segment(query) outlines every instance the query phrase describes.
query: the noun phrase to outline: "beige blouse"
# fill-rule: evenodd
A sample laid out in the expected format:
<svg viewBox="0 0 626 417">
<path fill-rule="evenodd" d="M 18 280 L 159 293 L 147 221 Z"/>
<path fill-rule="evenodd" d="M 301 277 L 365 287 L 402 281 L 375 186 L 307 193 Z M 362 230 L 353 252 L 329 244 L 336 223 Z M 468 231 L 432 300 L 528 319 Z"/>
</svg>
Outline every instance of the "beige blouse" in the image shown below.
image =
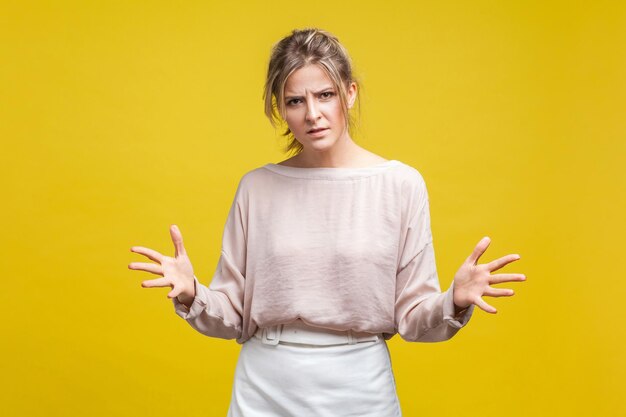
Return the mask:
<svg viewBox="0 0 626 417">
<path fill-rule="evenodd" d="M 190 308 L 173 298 L 175 312 L 199 332 L 208 336 L 236 340 L 240 345 L 252 337 L 257 329 L 291 322 L 299 318 L 310 325 L 328 329 L 380 333 L 388 340 L 397 332 L 406 341 L 433 342 L 448 340 L 470 320 L 474 305 L 454 318 L 453 283 L 447 291 L 441 292 L 436 268 L 430 224 L 429 203 L 425 181 L 416 169 L 397 160 L 390 160 L 370 167 L 358 168 L 297 168 L 270 163 L 247 172 L 240 180 L 224 227 L 220 257 L 215 272 L 208 288 L 195 278 L 196 296 Z"/>
</svg>

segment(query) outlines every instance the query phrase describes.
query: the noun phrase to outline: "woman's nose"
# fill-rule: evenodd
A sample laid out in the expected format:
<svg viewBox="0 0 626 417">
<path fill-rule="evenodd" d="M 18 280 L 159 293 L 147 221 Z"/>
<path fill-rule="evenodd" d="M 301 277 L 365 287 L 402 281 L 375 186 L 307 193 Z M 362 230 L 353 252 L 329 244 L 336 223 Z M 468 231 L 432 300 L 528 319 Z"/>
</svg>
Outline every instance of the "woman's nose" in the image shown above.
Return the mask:
<svg viewBox="0 0 626 417">
<path fill-rule="evenodd" d="M 307 121 L 314 121 L 320 118 L 320 114 L 319 110 L 315 104 L 310 102 L 307 106 L 307 108 L 306 117 Z"/>
</svg>

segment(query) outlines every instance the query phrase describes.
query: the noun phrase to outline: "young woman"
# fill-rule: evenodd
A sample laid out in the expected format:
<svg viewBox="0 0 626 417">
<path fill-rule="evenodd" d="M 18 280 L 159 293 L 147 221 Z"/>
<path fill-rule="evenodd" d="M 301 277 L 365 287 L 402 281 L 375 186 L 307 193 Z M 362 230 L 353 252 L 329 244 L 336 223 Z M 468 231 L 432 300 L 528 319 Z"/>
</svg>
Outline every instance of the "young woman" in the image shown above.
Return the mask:
<svg viewBox="0 0 626 417">
<path fill-rule="evenodd" d="M 170 229 L 176 256 L 169 257 L 144 247 L 135 246 L 130 249 L 157 263 L 131 263 L 128 268 L 146 271 L 162 277 L 142 282 L 142 287 L 173 287 L 167 296 L 172 299 L 176 313 L 198 331 L 212 337 L 235 339 L 242 347 L 237 365 L 228 416 L 401 416 L 387 341 L 397 333 L 405 340 L 419 342 L 445 341 L 455 335 L 469 320 L 475 305 L 487 312 L 497 312 L 482 297 L 512 296 L 511 289 L 492 288 L 491 284 L 525 280 L 524 274 L 490 274 L 520 257 L 514 253 L 485 264 L 477 263 L 491 241 L 484 237 L 458 270 L 448 291 L 441 292 L 436 269 L 430 223 L 428 194 L 423 178 L 416 169 L 397 160 L 388 160 L 357 145 L 351 138 L 352 114 L 358 91 L 349 56 L 336 37 L 321 29 L 295 30 L 273 47 L 265 87 L 265 112 L 274 126 L 279 121 L 287 124 L 288 148 L 296 155 L 277 164 L 270 163 L 250 171 L 241 177 L 225 225 L 219 262 L 209 287 L 198 282 L 185 251 L 180 230 L 174 224 Z"/>
</svg>

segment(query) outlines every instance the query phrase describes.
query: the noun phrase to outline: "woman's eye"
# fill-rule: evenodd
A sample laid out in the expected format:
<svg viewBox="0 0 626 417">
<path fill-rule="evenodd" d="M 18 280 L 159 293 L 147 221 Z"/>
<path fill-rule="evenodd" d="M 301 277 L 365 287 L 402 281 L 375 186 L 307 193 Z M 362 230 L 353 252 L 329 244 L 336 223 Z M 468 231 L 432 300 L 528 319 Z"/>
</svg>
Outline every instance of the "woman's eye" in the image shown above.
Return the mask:
<svg viewBox="0 0 626 417">
<path fill-rule="evenodd" d="M 321 93 L 322 97 L 325 98 L 330 98 L 333 94 L 333 92 L 328 91 L 326 92 Z"/>
<path fill-rule="evenodd" d="M 298 99 L 292 99 L 288 101 L 287 104 L 288 105 L 292 105 L 297 104 L 296 102 L 300 100 Z"/>
</svg>

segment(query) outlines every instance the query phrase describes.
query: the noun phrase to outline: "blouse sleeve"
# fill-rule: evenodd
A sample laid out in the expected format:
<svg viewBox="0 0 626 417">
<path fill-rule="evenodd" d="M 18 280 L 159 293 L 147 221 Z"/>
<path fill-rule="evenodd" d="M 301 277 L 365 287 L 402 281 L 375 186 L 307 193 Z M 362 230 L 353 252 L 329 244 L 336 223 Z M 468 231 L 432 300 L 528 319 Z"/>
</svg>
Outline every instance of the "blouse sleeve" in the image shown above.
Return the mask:
<svg viewBox="0 0 626 417">
<path fill-rule="evenodd" d="M 474 304 L 455 316 L 453 299 L 454 281 L 446 292 L 441 292 L 436 266 L 430 222 L 429 202 L 426 186 L 422 177 L 419 174 L 417 184 L 413 184 L 408 192 L 409 197 L 405 205 L 406 214 L 403 223 L 401 254 L 397 272 L 396 286 L 395 323 L 397 331 L 404 340 L 415 342 L 435 342 L 449 340 L 468 322 L 473 312 Z"/>
<path fill-rule="evenodd" d="M 222 237 L 221 252 L 216 269 L 209 287 L 202 284 L 194 277 L 196 295 L 189 309 L 175 298 L 172 299 L 176 314 L 187 321 L 195 330 L 207 336 L 226 339 L 238 339 L 242 332 L 242 325 L 244 288 L 246 269 L 247 237 L 246 214 L 241 180 L 228 214 Z"/>
</svg>

